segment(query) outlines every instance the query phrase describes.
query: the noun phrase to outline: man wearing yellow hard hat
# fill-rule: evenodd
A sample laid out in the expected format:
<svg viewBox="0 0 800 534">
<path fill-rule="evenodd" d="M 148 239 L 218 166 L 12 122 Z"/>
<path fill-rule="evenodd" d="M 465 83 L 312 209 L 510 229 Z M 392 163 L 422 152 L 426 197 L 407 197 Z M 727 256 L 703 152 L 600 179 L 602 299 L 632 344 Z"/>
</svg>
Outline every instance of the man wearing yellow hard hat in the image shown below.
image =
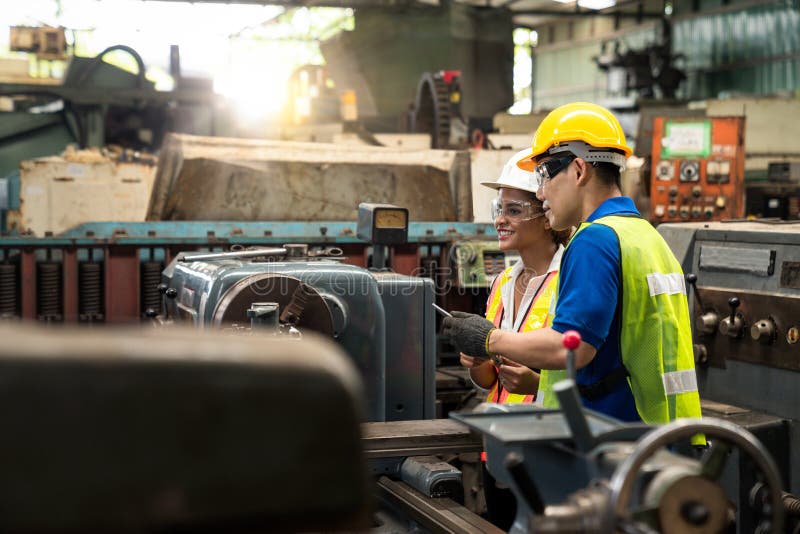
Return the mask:
<svg viewBox="0 0 800 534">
<path fill-rule="evenodd" d="M 631 199 L 620 194 L 620 175 L 631 152 L 619 122 L 605 107 L 582 102 L 565 105 L 553 110 L 540 125 L 533 138 L 532 151 L 517 163 L 521 168 L 538 170 L 542 180 L 536 196 L 543 201 L 547 218 L 555 231 L 578 226 L 563 255 L 555 316 L 550 327 L 524 333 L 502 331 L 478 315 L 445 319 L 444 326 L 459 351 L 484 358 L 499 353 L 531 368 L 562 369 L 566 366 L 566 350 L 562 344 L 562 333 L 576 329 L 583 339 L 575 352 L 579 390 L 584 406 L 623 420 L 662 424 L 678 417 L 701 417 L 685 285 L 681 267 L 659 233 L 641 216 Z"/>
</svg>

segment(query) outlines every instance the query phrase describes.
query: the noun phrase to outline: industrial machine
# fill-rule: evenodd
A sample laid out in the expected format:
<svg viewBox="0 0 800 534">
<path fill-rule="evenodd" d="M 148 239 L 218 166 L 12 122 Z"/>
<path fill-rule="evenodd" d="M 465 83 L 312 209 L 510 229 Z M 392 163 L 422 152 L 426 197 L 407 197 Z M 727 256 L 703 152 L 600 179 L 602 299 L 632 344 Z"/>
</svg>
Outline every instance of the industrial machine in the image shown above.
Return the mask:
<svg viewBox="0 0 800 534">
<path fill-rule="evenodd" d="M 760 218 L 776 218 L 786 220 L 795 220 L 800 219 L 800 161 L 776 161 L 768 163 L 766 181 L 748 183 L 746 191 L 746 214 Z"/>
<path fill-rule="evenodd" d="M 651 201 L 650 220 L 654 223 L 685 221 L 707 221 L 740 218 L 744 216 L 744 119 L 740 117 L 718 117 L 699 119 L 687 119 L 655 117 L 653 127 L 650 191 Z"/>
<path fill-rule="evenodd" d="M 0 179 L 13 173 L 23 160 L 61 153 L 67 145 L 76 144 L 81 148 L 106 146 L 112 144 L 135 150 L 157 151 L 167 131 L 212 135 L 227 132 L 224 112 L 218 110 L 219 97 L 214 94 L 210 81 L 181 76 L 177 46 L 171 50 L 171 71 L 177 82 L 174 91 L 157 91 L 153 83 L 145 78 L 145 64 L 137 52 L 126 45 L 113 45 L 94 57 L 71 57 L 64 78 L 59 85 L 32 83 L 0 83 L 0 96 L 9 98 L 13 103 L 13 109 L 0 112 L 4 127 L 0 137 Z M 113 51 L 123 51 L 130 55 L 137 65 L 138 72 L 133 74 L 105 62 L 104 57 Z M 47 49 L 51 32 L 46 27 L 39 36 L 45 41 L 31 40 L 31 47 Z"/>
<path fill-rule="evenodd" d="M 371 421 L 433 418 L 434 414 L 435 327 L 433 283 L 431 279 L 371 271 L 336 261 L 332 251 L 311 257 L 306 245 L 287 245 L 280 248 L 250 250 L 213 254 L 179 254 L 167 268 L 163 276 L 167 318 L 205 328 L 258 329 L 291 336 L 314 331 L 337 340 L 359 368 L 366 390 L 368 416 Z"/>
<path fill-rule="evenodd" d="M 519 256 L 514 252 L 501 251 L 498 246 L 497 241 L 475 240 L 464 240 L 456 243 L 452 249 L 453 263 L 458 287 L 469 288 L 481 288 L 490 287 L 493 280 L 507 268 L 513 265 L 520 260 Z"/>
<path fill-rule="evenodd" d="M 455 418 L 484 435 L 488 456 L 488 468 L 499 481 L 512 488 L 519 506 L 512 532 L 555 533 L 571 532 L 596 533 L 632 532 L 643 533 L 729 532 L 783 532 L 784 509 L 779 471 L 763 446 L 751 433 L 727 421 L 710 418 L 699 420 L 681 420 L 656 428 L 632 424 L 623 424 L 599 414 L 581 410 L 576 384 L 570 379 L 558 383 L 555 388 L 562 411 L 547 410 L 530 405 L 486 406 L 485 412 L 454 414 Z M 677 454 L 696 433 L 704 433 L 713 445 L 701 454 Z M 740 485 L 745 485 L 750 499 L 741 500 Z M 747 466 L 748 470 L 743 476 L 741 466 Z"/>
<path fill-rule="evenodd" d="M 784 483 L 796 494 L 800 488 L 800 458 L 797 453 L 800 436 L 800 396 L 797 386 L 800 369 L 797 354 L 800 337 L 800 267 L 800 236 L 798 223 L 756 220 L 744 222 L 683 223 L 659 226 L 659 230 L 683 264 L 692 296 L 690 303 L 694 324 L 695 350 L 701 398 L 723 404 L 728 413 L 762 413 L 781 419 L 781 425 L 772 429 L 777 433 L 771 438 L 763 438 L 779 465 L 783 465 Z"/>
<path fill-rule="evenodd" d="M 152 308 L 146 313 L 161 323 L 187 323 L 196 327 L 269 332 L 275 335 L 301 336 L 304 331 L 314 331 L 336 340 L 350 355 L 361 372 L 366 389 L 367 411 L 371 421 L 417 420 L 435 417 L 436 319 L 433 304 L 435 300 L 435 276 L 410 276 L 392 272 L 388 246 L 404 245 L 408 239 L 408 209 L 385 204 L 361 203 L 356 236 L 372 245 L 367 269 L 342 263 L 342 249 L 332 246 L 311 250 L 307 244 L 286 244 L 280 247 L 252 247 L 228 252 L 208 253 L 179 253 L 164 270 L 159 290 L 164 296 L 164 314 Z M 486 277 L 479 280 L 460 276 L 458 280 L 464 289 L 485 289 L 488 283 Z M 464 258 L 458 272 L 462 276 L 465 266 L 475 262 L 475 258 Z M 465 251 L 465 244 L 458 244 L 456 250 Z"/>
<path fill-rule="evenodd" d="M 627 97 L 632 91 L 640 98 L 655 98 L 674 99 L 679 86 L 686 78 L 685 71 L 675 66 L 678 60 L 685 59 L 683 55 L 673 53 L 672 38 L 672 24 L 668 17 L 662 17 L 660 31 L 657 42 L 640 49 L 627 48 L 623 51 L 624 39 L 619 39 L 613 42 L 613 51 L 606 50 L 610 42 L 602 42 L 601 55 L 593 58 L 599 69 L 607 74 L 607 91 L 609 95 Z"/>
</svg>

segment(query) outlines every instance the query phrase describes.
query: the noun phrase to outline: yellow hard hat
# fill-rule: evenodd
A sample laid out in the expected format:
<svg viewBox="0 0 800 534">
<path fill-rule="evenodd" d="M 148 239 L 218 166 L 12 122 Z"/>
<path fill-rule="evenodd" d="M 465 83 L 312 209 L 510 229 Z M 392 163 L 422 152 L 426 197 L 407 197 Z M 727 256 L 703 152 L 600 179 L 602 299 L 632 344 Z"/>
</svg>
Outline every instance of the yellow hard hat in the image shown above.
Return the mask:
<svg viewBox="0 0 800 534">
<path fill-rule="evenodd" d="M 572 142 L 582 142 L 594 148 L 608 149 L 618 155 L 618 151 L 624 153 L 624 158 L 613 158 L 617 161 L 626 158 L 632 154 L 632 150 L 628 147 L 622 127 L 614 115 L 604 107 L 586 102 L 575 102 L 558 107 L 549 113 L 539 126 L 533 137 L 531 153 L 516 163 L 521 169 L 533 171 L 537 159 L 555 147 Z M 592 157 L 593 161 L 602 161 L 606 158 Z M 600 156 L 600 152 L 590 150 L 593 155 Z"/>
</svg>

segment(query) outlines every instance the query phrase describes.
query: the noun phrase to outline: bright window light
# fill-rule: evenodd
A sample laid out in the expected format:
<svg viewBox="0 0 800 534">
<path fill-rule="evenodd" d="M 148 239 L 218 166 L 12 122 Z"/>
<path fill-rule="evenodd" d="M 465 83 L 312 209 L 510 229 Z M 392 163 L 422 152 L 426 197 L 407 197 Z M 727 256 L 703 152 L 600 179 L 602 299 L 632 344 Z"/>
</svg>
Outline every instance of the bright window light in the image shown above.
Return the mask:
<svg viewBox="0 0 800 534">
<path fill-rule="evenodd" d="M 616 0 L 577 0 L 578 6 L 594 10 L 599 10 L 611 7 L 616 4 Z"/>
</svg>

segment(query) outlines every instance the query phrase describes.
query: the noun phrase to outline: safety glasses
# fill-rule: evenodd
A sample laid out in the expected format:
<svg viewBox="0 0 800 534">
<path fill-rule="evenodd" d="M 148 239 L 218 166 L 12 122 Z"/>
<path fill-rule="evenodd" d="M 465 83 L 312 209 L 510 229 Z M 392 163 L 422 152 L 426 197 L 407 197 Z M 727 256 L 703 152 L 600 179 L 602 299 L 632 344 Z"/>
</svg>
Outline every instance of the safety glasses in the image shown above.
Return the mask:
<svg viewBox="0 0 800 534">
<path fill-rule="evenodd" d="M 547 182 L 553 179 L 561 172 L 567 168 L 570 163 L 576 159 L 575 155 L 569 154 L 571 155 L 553 158 L 538 164 L 536 168 L 542 179 L 542 183 Z"/>
<path fill-rule="evenodd" d="M 508 221 L 526 221 L 535 219 L 544 215 L 544 211 L 542 211 L 538 205 L 536 206 L 531 202 L 527 201 L 507 200 L 503 201 L 499 198 L 492 199 L 491 210 L 491 216 L 494 221 L 502 214 Z"/>
</svg>

